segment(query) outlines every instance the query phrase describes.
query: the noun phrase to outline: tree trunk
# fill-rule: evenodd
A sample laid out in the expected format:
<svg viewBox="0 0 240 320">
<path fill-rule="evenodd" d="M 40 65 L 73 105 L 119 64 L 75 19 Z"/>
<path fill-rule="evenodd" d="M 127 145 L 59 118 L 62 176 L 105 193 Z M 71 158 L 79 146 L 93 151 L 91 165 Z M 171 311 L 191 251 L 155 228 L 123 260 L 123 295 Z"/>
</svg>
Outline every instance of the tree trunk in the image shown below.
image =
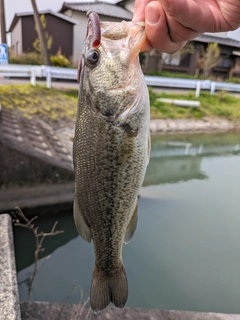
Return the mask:
<svg viewBox="0 0 240 320">
<path fill-rule="evenodd" d="M 31 0 L 32 5 L 34 13 L 34 17 L 37 31 L 40 42 L 42 46 L 45 62 L 47 65 L 51 65 L 49 57 L 49 53 L 47 48 L 46 39 L 45 40 L 43 29 L 40 20 L 39 14 L 37 8 L 37 6 L 35 0 Z"/>
<path fill-rule="evenodd" d="M 4 0 L 0 0 L 0 21 L 1 37 L 1 42 L 6 44 L 7 43 L 6 36 L 6 28 L 5 19 L 5 15 Z"/>
</svg>

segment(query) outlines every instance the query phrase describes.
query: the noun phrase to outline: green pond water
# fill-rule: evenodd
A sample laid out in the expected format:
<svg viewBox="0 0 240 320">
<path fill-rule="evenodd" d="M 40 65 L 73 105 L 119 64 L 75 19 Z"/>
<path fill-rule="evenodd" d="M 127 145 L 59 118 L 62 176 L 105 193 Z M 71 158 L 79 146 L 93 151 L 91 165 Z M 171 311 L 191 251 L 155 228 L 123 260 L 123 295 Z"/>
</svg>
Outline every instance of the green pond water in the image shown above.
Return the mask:
<svg viewBox="0 0 240 320">
<path fill-rule="evenodd" d="M 123 257 L 129 284 L 129 296 L 126 306 L 133 307 L 231 313 L 240 313 L 240 135 L 236 133 L 225 134 L 152 136 L 151 158 L 139 199 L 139 221 L 137 230 L 131 242 L 124 246 Z M 94 261 L 93 247 L 78 236 L 73 221 L 71 212 L 38 220 L 40 230 L 49 231 L 55 220 L 59 221 L 58 229 L 66 231 L 62 234 L 48 239 L 44 242 L 45 250 L 38 264 L 38 271 L 33 285 L 32 300 L 58 302 L 78 303 L 89 296 L 89 292 Z M 14 229 L 20 300 L 27 300 L 28 281 L 33 269 L 34 238 L 28 230 L 17 227 Z"/>
</svg>

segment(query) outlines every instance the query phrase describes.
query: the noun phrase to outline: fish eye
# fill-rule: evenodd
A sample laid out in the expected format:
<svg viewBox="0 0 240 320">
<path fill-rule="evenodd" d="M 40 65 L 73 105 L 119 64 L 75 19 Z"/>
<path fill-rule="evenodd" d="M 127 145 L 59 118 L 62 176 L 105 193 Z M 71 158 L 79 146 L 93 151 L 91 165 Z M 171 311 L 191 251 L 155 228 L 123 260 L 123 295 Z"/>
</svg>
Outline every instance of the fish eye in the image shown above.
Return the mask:
<svg viewBox="0 0 240 320">
<path fill-rule="evenodd" d="M 96 66 L 97 62 L 98 63 L 100 56 L 100 54 L 98 50 L 93 50 L 89 52 L 87 56 L 87 62 L 90 68 L 91 67 Z"/>
</svg>

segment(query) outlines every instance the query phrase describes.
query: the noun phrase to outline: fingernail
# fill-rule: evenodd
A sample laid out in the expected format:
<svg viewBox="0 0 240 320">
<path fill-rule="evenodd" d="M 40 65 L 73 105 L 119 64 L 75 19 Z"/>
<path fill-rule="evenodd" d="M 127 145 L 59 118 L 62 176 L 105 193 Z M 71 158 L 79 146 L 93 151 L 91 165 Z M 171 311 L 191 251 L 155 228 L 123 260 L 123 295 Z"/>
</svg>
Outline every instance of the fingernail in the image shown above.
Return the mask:
<svg viewBox="0 0 240 320">
<path fill-rule="evenodd" d="M 153 25 L 157 24 L 160 18 L 160 13 L 159 15 L 158 9 L 157 11 L 154 7 L 150 6 L 147 6 L 146 9 L 145 14 L 145 18 L 147 23 Z"/>
</svg>

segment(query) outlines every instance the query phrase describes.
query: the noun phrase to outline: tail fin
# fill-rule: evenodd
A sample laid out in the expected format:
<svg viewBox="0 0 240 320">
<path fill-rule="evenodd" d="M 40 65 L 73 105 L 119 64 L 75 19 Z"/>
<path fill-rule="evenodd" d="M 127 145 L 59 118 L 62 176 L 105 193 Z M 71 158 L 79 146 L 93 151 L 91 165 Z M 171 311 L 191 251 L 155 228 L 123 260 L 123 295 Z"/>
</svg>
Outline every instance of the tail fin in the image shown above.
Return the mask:
<svg viewBox="0 0 240 320">
<path fill-rule="evenodd" d="M 94 269 L 90 298 L 90 304 L 93 311 L 97 313 L 107 307 L 110 302 L 114 303 L 115 307 L 123 308 L 127 300 L 128 294 L 128 285 L 125 270 L 123 266 L 118 273 L 113 275 L 108 278 L 102 278 L 98 276 L 96 271 Z"/>
</svg>

